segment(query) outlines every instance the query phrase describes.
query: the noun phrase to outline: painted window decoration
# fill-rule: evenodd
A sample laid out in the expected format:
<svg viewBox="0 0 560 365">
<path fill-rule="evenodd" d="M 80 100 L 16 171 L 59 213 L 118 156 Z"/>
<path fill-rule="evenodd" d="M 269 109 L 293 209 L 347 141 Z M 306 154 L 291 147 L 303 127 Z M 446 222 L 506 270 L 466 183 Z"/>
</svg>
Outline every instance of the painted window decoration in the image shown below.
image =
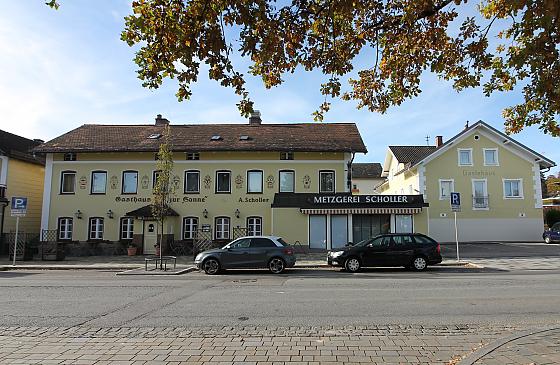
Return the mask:
<svg viewBox="0 0 560 365">
<path fill-rule="evenodd" d="M 110 177 L 110 186 L 112 190 L 113 190 L 117 189 L 118 185 L 118 177 L 114 175 Z"/>
<path fill-rule="evenodd" d="M 311 180 L 310 176 L 306 174 L 304 176 L 302 180 L 304 189 L 307 190 L 309 190 L 311 186 Z"/>
<path fill-rule="evenodd" d="M 248 217 L 247 220 L 247 235 L 250 236 L 258 236 L 262 235 L 262 218 L 260 217 Z"/>
<path fill-rule="evenodd" d="M 187 193 L 199 193 L 200 191 L 200 175 L 199 171 L 186 171 L 185 174 L 185 183 L 184 192 Z"/>
<path fill-rule="evenodd" d="M 196 234 L 198 229 L 198 218 L 196 217 L 186 217 L 184 218 L 183 219 L 183 239 L 187 240 L 196 238 Z"/>
<path fill-rule="evenodd" d="M 90 218 L 89 223 L 89 239 L 94 240 L 102 240 L 103 238 L 103 234 L 104 222 L 103 218 L 95 217 L 94 218 Z"/>
<path fill-rule="evenodd" d="M 498 164 L 498 150 L 496 149 L 484 149 L 484 165 L 487 166 L 497 166 Z"/>
<path fill-rule="evenodd" d="M 61 175 L 61 194 L 74 194 L 75 192 L 76 178 L 76 173 L 72 171 L 63 171 Z"/>
<path fill-rule="evenodd" d="M 87 185 L 87 177 L 82 175 L 78 181 L 78 182 L 80 189 L 86 189 Z"/>
<path fill-rule="evenodd" d="M 459 161 L 459 165 L 462 166 L 471 166 L 473 165 L 472 156 L 472 150 L 470 149 L 459 149 L 458 151 Z"/>
<path fill-rule="evenodd" d="M 210 175 L 206 175 L 204 178 L 204 185 L 205 189 L 209 190 L 211 187 L 212 183 L 212 179 Z"/>
<path fill-rule="evenodd" d="M 269 189 L 274 189 L 275 179 L 273 175 L 268 175 L 268 177 L 266 178 L 267 188 Z"/>
<path fill-rule="evenodd" d="M 216 174 L 216 192 L 219 193 L 230 193 L 231 191 L 231 173 L 228 171 L 218 171 Z"/>
<path fill-rule="evenodd" d="M 442 200 L 449 200 L 450 198 L 450 193 L 454 191 L 454 181 L 452 180 L 439 180 L 439 189 L 440 195 L 439 199 Z"/>
<path fill-rule="evenodd" d="M 142 176 L 141 181 L 141 187 L 144 191 L 145 190 L 149 188 L 149 176 L 145 174 L 145 175 Z"/>
<path fill-rule="evenodd" d="M 319 190 L 320 193 L 334 193 L 335 191 L 335 175 L 334 171 L 320 171 L 319 176 L 320 183 Z"/>
<path fill-rule="evenodd" d="M 137 192 L 138 180 L 138 172 L 136 171 L 125 171 L 124 173 L 123 171 L 122 193 L 125 194 L 136 194 Z"/>
<path fill-rule="evenodd" d="M 263 191 L 263 172 L 261 171 L 248 171 L 247 174 L 247 192 L 250 193 L 262 193 Z"/>
<path fill-rule="evenodd" d="M 239 189 L 243 188 L 243 181 L 244 183 L 243 177 L 239 174 L 238 174 L 235 179 L 236 188 Z"/>
<path fill-rule="evenodd" d="M 504 182 L 504 194 L 505 198 L 521 198 L 523 197 L 522 188 L 522 184 L 520 179 L 505 179 Z"/>
<path fill-rule="evenodd" d="M 106 192 L 107 178 L 107 172 L 101 171 L 93 171 L 92 173 L 91 188 L 91 194 L 105 194 Z"/>
<path fill-rule="evenodd" d="M 228 217 L 219 217 L 215 218 L 215 238 L 218 239 L 229 239 L 230 237 L 230 218 Z"/>
<path fill-rule="evenodd" d="M 287 192 L 291 193 L 295 192 L 295 175 L 294 171 L 280 171 L 279 176 L 279 192 Z"/>
<path fill-rule="evenodd" d="M 130 217 L 124 217 L 122 218 L 121 219 L 121 233 L 120 238 L 124 240 L 129 240 L 133 238 L 134 218 Z"/>
<path fill-rule="evenodd" d="M 59 239 L 64 240 L 71 240 L 72 238 L 73 226 L 73 218 L 64 217 L 63 218 L 59 218 L 58 227 L 59 232 L 58 235 Z"/>
</svg>

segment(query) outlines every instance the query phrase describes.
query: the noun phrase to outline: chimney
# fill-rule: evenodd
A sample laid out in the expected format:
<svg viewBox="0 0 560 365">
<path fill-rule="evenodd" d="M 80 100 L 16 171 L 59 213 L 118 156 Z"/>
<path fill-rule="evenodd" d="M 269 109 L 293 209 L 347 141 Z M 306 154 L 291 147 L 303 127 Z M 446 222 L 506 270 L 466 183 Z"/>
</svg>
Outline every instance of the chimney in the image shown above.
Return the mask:
<svg viewBox="0 0 560 365">
<path fill-rule="evenodd" d="M 436 146 L 436 148 L 438 148 L 442 146 L 443 144 L 443 137 L 441 136 L 436 136 L 435 142 Z"/>
<path fill-rule="evenodd" d="M 156 118 L 155 119 L 155 125 L 158 126 L 162 126 L 169 125 L 170 121 L 165 118 L 163 118 L 161 114 L 158 114 Z"/>
<path fill-rule="evenodd" d="M 33 139 L 33 141 L 41 144 L 45 142 L 44 140 L 40 139 L 36 138 L 38 139 Z"/>
<path fill-rule="evenodd" d="M 261 119 L 261 115 L 260 111 L 256 110 L 254 110 L 251 114 L 249 120 L 249 125 L 260 125 L 262 121 Z"/>
</svg>

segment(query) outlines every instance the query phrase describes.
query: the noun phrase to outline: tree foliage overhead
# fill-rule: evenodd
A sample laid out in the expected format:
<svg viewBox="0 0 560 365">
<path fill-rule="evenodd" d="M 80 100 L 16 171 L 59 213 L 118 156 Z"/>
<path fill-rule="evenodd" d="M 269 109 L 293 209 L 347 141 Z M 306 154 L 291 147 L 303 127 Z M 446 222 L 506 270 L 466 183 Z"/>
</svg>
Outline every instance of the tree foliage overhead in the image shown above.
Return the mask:
<svg viewBox="0 0 560 365">
<path fill-rule="evenodd" d="M 546 133 L 560 137 L 560 0 L 283 0 L 134 0 L 132 4 L 132 14 L 127 17 L 122 37 L 129 45 L 140 45 L 135 61 L 139 67 L 138 74 L 145 87 L 158 88 L 165 78 L 176 78 L 179 85 L 177 96 L 181 100 L 191 97 L 190 85 L 198 79 L 201 64 L 208 64 L 210 78 L 235 91 L 242 98 L 238 106 L 242 114 L 247 115 L 252 109 L 244 74 L 231 63 L 234 52 L 251 61 L 250 74 L 260 77 L 267 88 L 280 85 L 284 76 L 300 67 L 308 71 L 319 70 L 326 76 L 319 88 L 326 100 L 315 113 L 315 120 L 321 120 L 330 107 L 329 97 L 358 101 L 358 107 L 381 112 L 419 94 L 421 76 L 426 70 L 452 82 L 456 90 L 480 86 L 486 95 L 520 89 L 524 100 L 503 110 L 506 132 L 515 133 L 530 125 L 536 125 Z M 367 65 L 355 70 L 357 55 L 367 58 Z M 481 13 L 477 16 L 466 16 L 475 3 Z"/>
</svg>

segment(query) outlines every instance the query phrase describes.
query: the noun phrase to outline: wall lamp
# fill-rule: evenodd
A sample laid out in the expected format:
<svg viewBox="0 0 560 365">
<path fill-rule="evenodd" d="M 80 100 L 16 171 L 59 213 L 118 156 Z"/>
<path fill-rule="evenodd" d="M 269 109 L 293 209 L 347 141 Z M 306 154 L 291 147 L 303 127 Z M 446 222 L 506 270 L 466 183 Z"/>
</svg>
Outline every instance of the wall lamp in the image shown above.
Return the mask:
<svg viewBox="0 0 560 365">
<path fill-rule="evenodd" d="M 107 211 L 107 214 L 108 218 L 113 219 L 114 215 L 113 211 L 110 209 Z"/>
<path fill-rule="evenodd" d="M 203 213 L 204 218 L 208 218 L 208 212 L 206 208 L 205 210 L 204 208 Z"/>
<path fill-rule="evenodd" d="M 236 218 L 239 218 L 240 216 L 240 212 L 238 208 L 237 210 L 236 208 L 235 213 Z"/>
<path fill-rule="evenodd" d="M 83 213 L 78 209 L 74 214 L 74 216 L 78 219 L 82 219 Z"/>
</svg>

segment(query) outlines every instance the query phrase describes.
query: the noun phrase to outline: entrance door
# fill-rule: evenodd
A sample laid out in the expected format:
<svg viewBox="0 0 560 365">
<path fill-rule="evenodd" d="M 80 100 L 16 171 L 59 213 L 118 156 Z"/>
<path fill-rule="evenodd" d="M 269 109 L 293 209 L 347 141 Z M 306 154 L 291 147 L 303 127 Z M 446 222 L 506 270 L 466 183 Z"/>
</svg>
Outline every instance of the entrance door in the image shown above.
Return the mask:
<svg viewBox="0 0 560 365">
<path fill-rule="evenodd" d="M 155 254 L 155 246 L 157 242 L 157 229 L 156 222 L 152 221 L 144 221 L 144 239 L 143 254 Z"/>
<path fill-rule="evenodd" d="M 331 248 L 337 248 L 344 247 L 348 242 L 348 236 L 347 215 L 331 215 Z"/>
<path fill-rule="evenodd" d="M 309 215 L 309 244 L 310 248 L 322 249 L 326 249 L 327 233 L 327 226 L 326 215 Z"/>
</svg>

